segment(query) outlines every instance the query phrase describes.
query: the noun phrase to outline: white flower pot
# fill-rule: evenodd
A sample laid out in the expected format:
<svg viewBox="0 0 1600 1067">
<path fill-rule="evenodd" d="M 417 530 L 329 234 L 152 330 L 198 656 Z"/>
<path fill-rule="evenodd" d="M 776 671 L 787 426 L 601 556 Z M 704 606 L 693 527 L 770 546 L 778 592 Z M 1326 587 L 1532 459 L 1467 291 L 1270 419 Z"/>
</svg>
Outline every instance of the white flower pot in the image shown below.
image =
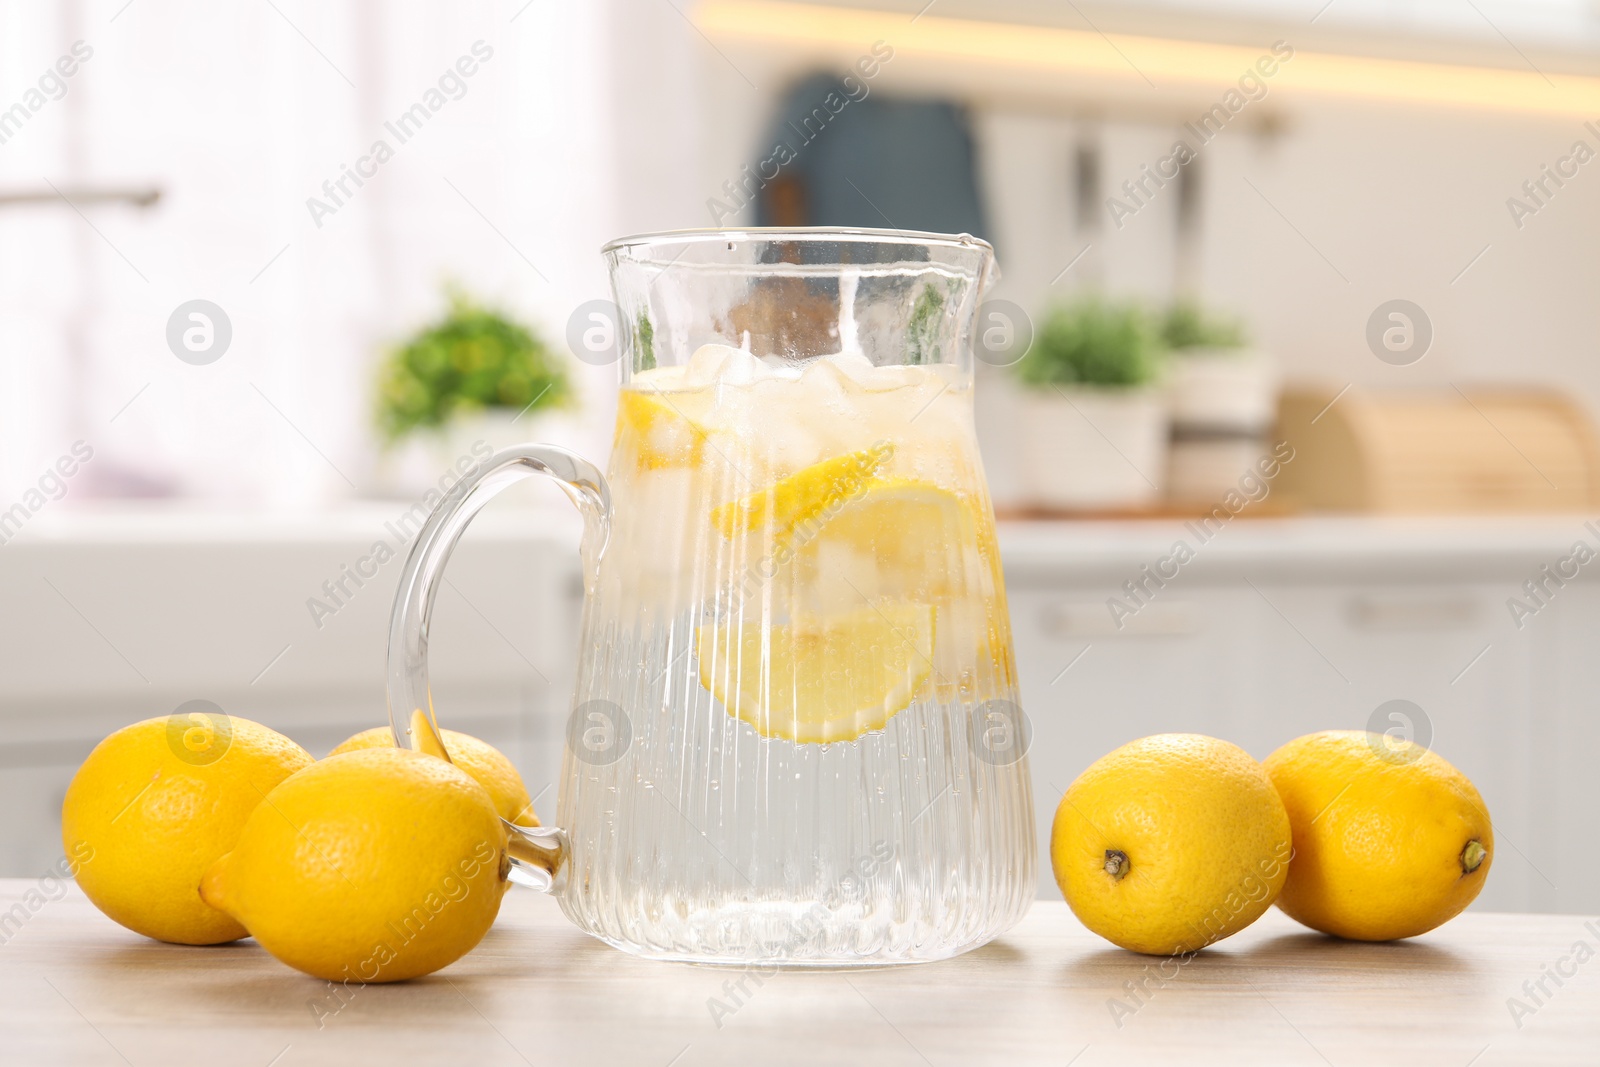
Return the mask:
<svg viewBox="0 0 1600 1067">
<path fill-rule="evenodd" d="M 1186 438 L 1179 433 L 1171 443 L 1168 470 L 1168 497 L 1173 501 L 1184 504 L 1199 504 L 1205 510 L 1239 488 L 1240 479 L 1255 469 L 1259 459 L 1273 451 L 1265 436 L 1247 435 Z"/>
<path fill-rule="evenodd" d="M 447 487 L 454 482 L 461 468 L 483 460 L 499 449 L 534 439 L 537 432 L 532 411 L 517 420 L 518 411 L 508 408 L 489 408 L 453 419 L 437 430 L 419 430 L 409 434 L 379 458 L 377 488 L 383 495 L 407 499 L 419 499 L 442 484 Z M 504 493 L 508 499 L 522 499 L 526 493 Z"/>
<path fill-rule="evenodd" d="M 1164 395 L 1158 387 L 1124 388 L 1078 386 L 1031 388 L 1023 396 L 1020 414 L 1023 459 L 1032 503 L 1043 508 L 1075 511 L 1129 508 L 1150 505 L 1161 498 L 1166 460 L 1168 421 Z"/>
<path fill-rule="evenodd" d="M 518 418 L 519 410 L 510 408 L 487 408 L 472 414 L 458 417 L 447 423 L 439 437 L 439 450 L 435 455 L 441 466 L 454 462 L 464 455 L 472 456 L 475 448 L 480 452 L 487 448 L 491 453 L 512 445 L 524 443 L 534 439 L 536 413 L 530 412 Z"/>
<path fill-rule="evenodd" d="M 1274 362 L 1264 353 L 1250 349 L 1197 349 L 1175 352 L 1168 364 L 1166 381 L 1173 425 L 1219 430 L 1224 429 L 1263 433 L 1276 419 L 1278 376 Z"/>
</svg>

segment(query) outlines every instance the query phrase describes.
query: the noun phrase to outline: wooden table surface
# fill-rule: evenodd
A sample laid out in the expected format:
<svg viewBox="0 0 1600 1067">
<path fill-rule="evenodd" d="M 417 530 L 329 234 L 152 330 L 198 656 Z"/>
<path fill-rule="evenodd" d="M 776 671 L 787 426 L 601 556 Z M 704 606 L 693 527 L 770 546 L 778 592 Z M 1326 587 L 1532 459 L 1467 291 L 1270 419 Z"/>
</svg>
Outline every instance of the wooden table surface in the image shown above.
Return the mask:
<svg viewBox="0 0 1600 1067">
<path fill-rule="evenodd" d="M 74 888 L 55 901 L 27 893 L 40 883 L 0 879 L 0 1064 L 213 1065 L 279 1067 L 313 1064 L 638 1065 L 645 1067 L 859 1063 L 882 1067 L 1003 1063 L 1090 1066 L 1152 1063 L 1444 1067 L 1600 1063 L 1600 956 L 1600 921 L 1577 916 L 1469 914 L 1424 937 L 1389 946 L 1345 943 L 1310 933 L 1274 910 L 1249 929 L 1160 978 L 1159 961 L 1122 952 L 1083 929 L 1061 902 L 1038 902 L 1020 925 L 996 943 L 949 962 L 887 969 L 779 973 L 759 984 L 735 970 L 639 961 L 576 932 L 550 899 L 519 889 L 508 894 L 499 921 L 476 951 L 443 972 L 408 983 L 355 988 L 342 1003 L 327 984 L 290 971 L 250 942 L 204 949 L 161 944 L 133 935 L 99 914 Z M 1510 997 L 1529 1009 L 1513 1016 Z M 1135 1001 L 1126 983 L 1145 988 Z"/>
</svg>

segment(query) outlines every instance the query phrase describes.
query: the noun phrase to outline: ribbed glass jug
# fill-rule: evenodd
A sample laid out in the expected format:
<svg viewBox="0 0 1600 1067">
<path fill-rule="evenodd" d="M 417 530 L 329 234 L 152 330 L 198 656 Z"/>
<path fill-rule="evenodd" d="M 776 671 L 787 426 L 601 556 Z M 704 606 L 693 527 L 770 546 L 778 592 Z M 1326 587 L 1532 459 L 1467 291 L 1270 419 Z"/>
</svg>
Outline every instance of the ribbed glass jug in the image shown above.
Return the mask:
<svg viewBox="0 0 1600 1067">
<path fill-rule="evenodd" d="M 555 477 L 584 514 L 585 607 L 557 816 L 560 829 L 508 828 L 514 880 L 553 892 L 573 923 L 604 941 L 644 957 L 709 963 L 838 966 L 942 959 L 987 942 L 1022 917 L 1035 892 L 1034 826 L 1026 748 L 994 522 L 973 429 L 972 337 L 980 297 L 993 272 L 992 249 L 977 238 L 891 231 L 755 229 L 648 234 L 607 244 L 622 387 L 609 475 L 555 446 L 525 445 L 499 452 L 455 487 L 423 529 L 403 574 L 390 635 L 390 709 L 397 740 L 419 746 L 436 727 L 426 681 L 427 624 L 433 592 L 451 548 L 474 513 L 506 484 L 534 473 Z"/>
</svg>

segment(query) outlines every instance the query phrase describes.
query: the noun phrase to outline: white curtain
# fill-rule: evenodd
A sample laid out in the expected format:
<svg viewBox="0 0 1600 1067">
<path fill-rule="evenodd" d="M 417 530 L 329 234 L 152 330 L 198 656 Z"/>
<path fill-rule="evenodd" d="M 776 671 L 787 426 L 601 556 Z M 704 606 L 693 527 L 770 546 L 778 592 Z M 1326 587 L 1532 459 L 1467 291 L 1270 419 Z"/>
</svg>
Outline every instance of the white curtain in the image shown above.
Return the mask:
<svg viewBox="0 0 1600 1067">
<path fill-rule="evenodd" d="M 383 348 L 439 311 L 441 283 L 452 279 L 533 324 L 561 354 L 570 309 L 606 292 L 597 246 L 622 224 L 614 116 L 628 104 L 613 91 L 608 6 L 547 0 L 463 3 L 116 0 L 0 4 L 0 224 L 0 510 L 81 438 L 95 450 L 68 493 L 75 499 L 146 494 L 198 498 L 242 506 L 307 506 L 368 491 L 377 451 L 371 425 L 373 367 Z M 168 350 L 167 319 L 181 303 L 212 300 L 231 320 L 231 346 L 214 364 L 190 365 Z M 550 432 L 592 452 L 603 448 L 614 370 L 569 362 L 590 410 Z M 154 187 L 162 194 L 152 208 L 96 199 L 97 195 Z M 367 172 L 359 188 L 348 176 L 336 205 L 326 192 L 349 168 Z M 76 44 L 80 58 L 70 78 L 50 75 Z M 315 219 L 306 201 L 313 197 L 336 209 Z M 369 158 L 378 140 L 393 154 Z"/>
</svg>

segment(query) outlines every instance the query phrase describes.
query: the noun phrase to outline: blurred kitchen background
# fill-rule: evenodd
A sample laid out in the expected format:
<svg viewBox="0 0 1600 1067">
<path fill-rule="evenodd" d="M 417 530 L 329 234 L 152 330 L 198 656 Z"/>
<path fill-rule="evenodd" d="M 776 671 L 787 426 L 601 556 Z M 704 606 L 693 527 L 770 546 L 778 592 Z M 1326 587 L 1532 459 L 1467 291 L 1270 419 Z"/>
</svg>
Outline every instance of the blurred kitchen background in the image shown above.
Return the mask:
<svg viewBox="0 0 1600 1067">
<path fill-rule="evenodd" d="M 474 444 L 545 438 L 605 458 L 617 370 L 585 347 L 591 311 L 608 296 L 598 246 L 628 232 L 720 225 L 840 225 L 971 232 L 994 243 L 1003 274 L 979 325 L 979 432 L 998 508 L 1043 840 L 1061 790 L 1091 761 L 1121 742 L 1165 729 L 1217 733 L 1261 756 L 1304 731 L 1367 727 L 1428 742 L 1480 784 L 1501 845 L 1479 908 L 1576 912 L 1600 909 L 1599 656 L 1600 455 L 1593 426 L 1600 399 L 1600 5 L 1591 0 L 986 0 L 619 0 L 433 4 L 0 0 L 0 804 L 0 876 L 42 873 L 57 853 L 60 796 L 81 757 L 109 730 L 201 700 L 284 729 L 316 754 L 384 718 L 383 643 L 399 562 L 361 563 L 381 540 L 403 558 L 408 510 Z M 578 596 L 576 526 L 554 492 L 535 489 L 488 510 L 467 535 L 434 618 L 436 699 L 442 723 L 504 745 L 551 821 L 568 710 Z"/>
</svg>

